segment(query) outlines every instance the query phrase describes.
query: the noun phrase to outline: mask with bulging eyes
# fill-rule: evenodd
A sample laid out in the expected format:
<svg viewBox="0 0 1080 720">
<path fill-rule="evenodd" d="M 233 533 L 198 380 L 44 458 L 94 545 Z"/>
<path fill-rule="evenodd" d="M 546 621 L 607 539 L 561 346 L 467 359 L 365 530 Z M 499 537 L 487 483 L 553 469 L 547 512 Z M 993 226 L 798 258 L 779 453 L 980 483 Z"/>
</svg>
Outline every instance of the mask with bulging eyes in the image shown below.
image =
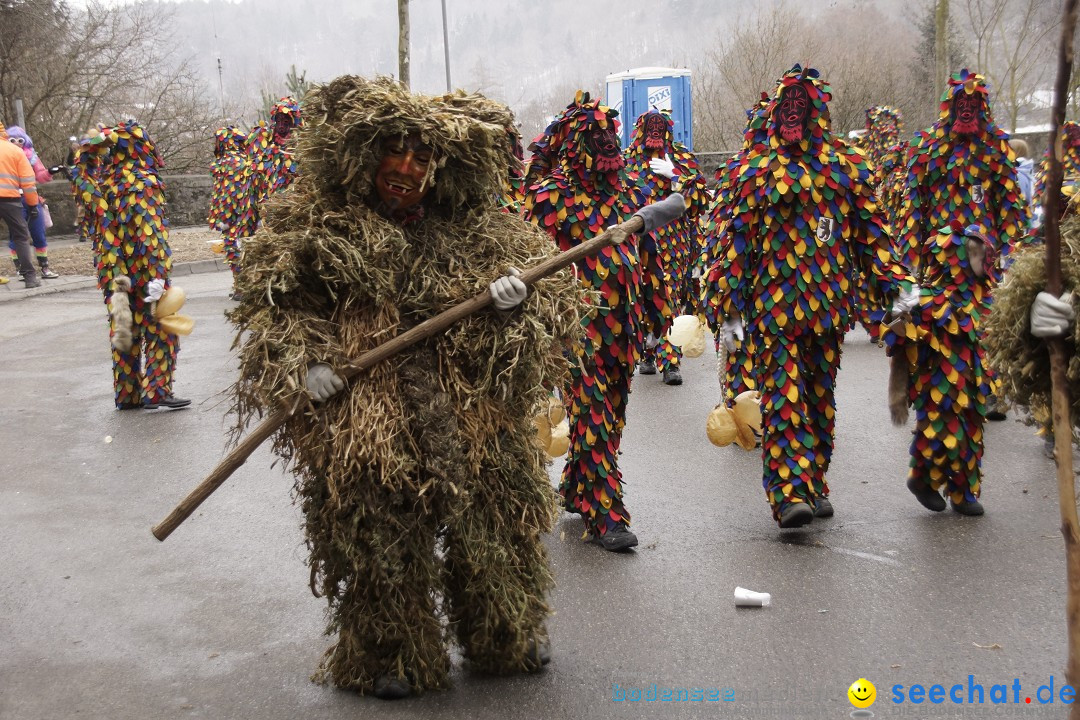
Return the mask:
<svg viewBox="0 0 1080 720">
<path fill-rule="evenodd" d="M 294 127 L 294 122 L 292 116 L 287 113 L 280 113 L 275 116 L 275 121 L 273 133 L 274 142 L 277 144 L 284 144 L 289 138 Z"/>
<path fill-rule="evenodd" d="M 667 129 L 667 123 L 661 115 L 653 113 L 647 116 L 644 124 L 645 138 L 645 147 L 650 150 L 663 150 L 665 146 L 665 137 Z"/>
<path fill-rule="evenodd" d="M 953 99 L 953 130 L 959 134 L 969 135 L 978 133 L 980 129 L 980 113 L 982 109 L 983 101 L 982 94 L 975 92 L 962 92 Z"/>
<path fill-rule="evenodd" d="M 810 100 L 806 88 L 801 84 L 796 84 L 788 87 L 783 91 L 778 109 L 780 131 L 781 137 L 785 143 L 790 144 L 798 143 L 803 140 L 810 111 Z"/>
<path fill-rule="evenodd" d="M 391 212 L 399 212 L 412 208 L 421 202 L 430 190 L 430 184 L 426 182 L 430 165 L 433 160 L 434 150 L 416 135 L 409 135 L 403 138 L 399 137 L 388 139 L 383 146 L 383 156 L 376 170 L 373 182 L 377 195 Z"/>
<path fill-rule="evenodd" d="M 618 138 L 612 126 L 605 128 L 595 127 L 588 131 L 585 140 L 586 149 L 594 159 L 594 167 L 597 172 L 608 173 L 617 171 L 623 167 L 624 161 L 620 150 Z"/>
</svg>

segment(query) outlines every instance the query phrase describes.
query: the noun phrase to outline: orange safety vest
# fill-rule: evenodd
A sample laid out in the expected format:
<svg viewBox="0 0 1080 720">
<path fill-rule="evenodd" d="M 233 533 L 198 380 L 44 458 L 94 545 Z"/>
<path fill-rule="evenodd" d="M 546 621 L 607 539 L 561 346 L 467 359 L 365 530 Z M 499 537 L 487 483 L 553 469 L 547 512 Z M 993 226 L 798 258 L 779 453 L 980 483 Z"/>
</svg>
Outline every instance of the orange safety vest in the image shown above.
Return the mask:
<svg viewBox="0 0 1080 720">
<path fill-rule="evenodd" d="M 36 206 L 39 201 L 36 189 L 33 169 L 22 150 L 10 142 L 0 141 L 0 200 L 23 198 L 28 205 Z"/>
</svg>

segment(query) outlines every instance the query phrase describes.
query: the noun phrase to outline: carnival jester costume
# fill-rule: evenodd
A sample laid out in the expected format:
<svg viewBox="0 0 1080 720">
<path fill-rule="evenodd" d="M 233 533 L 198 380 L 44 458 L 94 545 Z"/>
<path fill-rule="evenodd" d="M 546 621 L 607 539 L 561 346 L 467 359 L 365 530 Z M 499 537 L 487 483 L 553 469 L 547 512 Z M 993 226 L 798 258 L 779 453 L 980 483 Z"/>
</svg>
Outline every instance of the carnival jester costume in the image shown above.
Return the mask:
<svg viewBox="0 0 1080 720">
<path fill-rule="evenodd" d="M 886 331 L 883 337 L 893 361 L 889 400 L 895 424 L 906 425 L 908 403 L 914 408 L 916 416 L 907 486 L 922 505 L 936 512 L 947 507 L 941 493 L 943 488 L 955 511 L 968 515 L 984 514 L 980 502 L 983 426 L 991 396 L 990 379 L 986 366 L 980 326 L 990 307 L 990 285 L 995 262 L 993 244 L 976 225 L 965 228 L 957 224 L 937 232 L 926 247 L 919 303 L 910 312 L 910 319 Z"/>
<path fill-rule="evenodd" d="M 171 265 L 163 184 L 158 173 L 163 165 L 149 136 L 138 123 L 130 121 L 104 130 L 86 142 L 80 154 L 93 153 L 101 159 L 99 190 L 105 210 L 93 247 L 99 286 L 112 313 L 111 326 L 114 396 L 117 409 L 146 408 L 177 408 L 189 405 L 191 400 L 173 397 L 172 387 L 178 349 L 177 336 L 165 330 L 154 316 L 152 305 L 169 286 Z M 113 293 L 126 293 L 131 321 L 131 342 L 114 342 L 118 333 L 127 337 L 127 313 Z"/>
<path fill-rule="evenodd" d="M 696 158 L 685 146 L 674 139 L 674 123 L 668 111 L 650 110 L 637 119 L 631 143 L 625 152 L 628 173 L 636 179 L 638 191 L 647 203 L 663 199 L 677 188 L 688 204 L 684 217 L 654 232 L 653 244 L 664 274 L 653 278 L 654 282 L 664 284 L 664 325 L 654 330 L 654 343 L 646 342 L 638 371 L 642 374 L 654 374 L 659 368 L 667 385 L 679 385 L 682 381 L 679 365 L 682 352 L 669 341 L 666 334 L 675 315 L 682 313 L 695 306 L 696 284 L 692 276 L 692 266 L 701 253 L 698 221 L 707 204 L 706 183 L 699 170 Z M 646 288 L 645 304 L 656 291 L 651 282 Z M 646 257 L 645 265 L 652 261 Z"/>
<path fill-rule="evenodd" d="M 640 250 L 637 239 L 604 248 L 597 256 L 588 258 L 576 268 L 582 285 L 597 304 L 582 322 L 584 336 L 574 350 L 570 385 L 564 396 L 568 404 L 570 445 L 559 489 L 567 511 L 582 514 L 588 536 L 610 550 L 623 550 L 637 545 L 637 538 L 628 530 L 630 516 L 624 505 L 622 476 L 618 466 L 618 454 L 625 420 L 632 373 L 639 359 L 645 334 L 653 328 L 662 327 L 666 302 L 663 273 L 648 235 L 643 236 Z M 544 144 L 554 163 L 550 172 L 527 190 L 524 216 L 549 234 L 563 251 L 600 234 L 609 226 L 627 220 L 644 202 L 626 175 L 617 133 L 617 113 L 580 91 L 549 129 Z M 651 305 L 645 305 L 644 286 L 656 282 Z"/>
<path fill-rule="evenodd" d="M 215 136 L 214 158 L 211 168 L 214 183 L 208 218 L 210 229 L 222 232 L 226 259 L 235 278 L 240 266 L 240 247 L 242 238 L 248 237 L 255 232 L 255 213 L 252 205 L 250 192 L 252 165 L 247 153 L 247 135 L 234 125 L 217 129 Z"/>
<path fill-rule="evenodd" d="M 921 259 L 912 271 L 921 274 L 921 260 L 938 231 L 955 223 L 965 226 L 976 225 L 990 239 L 999 258 L 1004 258 L 1028 228 L 1028 207 L 1018 184 L 1014 154 L 1008 143 L 1008 135 L 994 124 L 987 86 L 982 76 L 964 69 L 951 76 L 941 99 L 938 121 L 929 129 L 917 133 L 907 164 L 906 196 L 901 215 L 901 226 L 896 228 L 901 257 Z"/>
<path fill-rule="evenodd" d="M 248 151 L 252 165 L 252 201 L 257 211 L 272 194 L 289 186 L 297 174 L 298 166 L 293 154 L 294 141 L 292 132 L 301 125 L 301 107 L 290 95 L 280 99 L 272 108 L 270 117 L 271 127 L 260 121 L 248 136 Z"/>
<path fill-rule="evenodd" d="M 1067 121 L 1062 124 L 1061 133 L 1062 143 L 1064 152 L 1062 157 L 1063 175 L 1063 187 L 1072 186 L 1072 191 L 1067 193 L 1067 199 L 1075 197 L 1077 185 L 1080 185 L 1080 123 L 1072 121 Z M 1034 192 L 1034 200 L 1040 210 L 1045 203 L 1045 192 L 1050 160 L 1048 148 L 1045 152 L 1035 179 Z"/>
<path fill-rule="evenodd" d="M 830 89 L 815 70 L 796 65 L 782 77 L 766 113 L 767 127 L 764 142 L 753 144 L 730 172 L 734 204 L 728 228 L 728 250 L 714 274 L 725 336 L 741 335 L 745 323 L 754 342 L 755 372 L 763 416 L 763 484 L 775 519 L 784 527 L 797 527 L 812 521 L 817 508 L 831 509 L 825 477 L 832 456 L 835 409 L 834 388 L 842 338 L 851 321 L 857 275 L 863 272 L 877 296 L 911 299 L 911 277 L 893 256 L 884 220 L 870 185 L 870 172 L 861 153 L 833 142 L 826 120 Z"/>
<path fill-rule="evenodd" d="M 539 669 L 546 658 L 547 591 L 553 584 L 540 534 L 551 529 L 556 502 L 531 417 L 567 374 L 566 349 L 576 334 L 582 306 L 578 284 L 566 271 L 538 283 L 514 304 L 481 310 L 364 372 L 350 388 L 338 375 L 354 358 L 476 294 L 515 265 L 523 269 L 553 254 L 548 236 L 497 206 L 513 157 L 506 131 L 513 121 L 508 108 L 476 95 L 414 96 L 394 80 L 343 76 L 308 93 L 311 120 L 300 132 L 297 153 L 301 171 L 289 192 L 276 195 L 265 207 L 263 225 L 245 247 L 245 267 L 238 280 L 243 299 L 229 317 L 236 323 L 241 373 L 235 389 L 239 428 L 254 415 L 282 405 L 296 409 L 275 437 L 275 450 L 292 464 L 310 553 L 311 589 L 329 603 L 328 633 L 337 637 L 315 678 L 387 699 L 449 686 L 451 663 L 446 640 L 455 638 L 466 660 L 482 671 L 502 674 Z M 321 406 L 311 407 L 305 388 Z"/>
</svg>

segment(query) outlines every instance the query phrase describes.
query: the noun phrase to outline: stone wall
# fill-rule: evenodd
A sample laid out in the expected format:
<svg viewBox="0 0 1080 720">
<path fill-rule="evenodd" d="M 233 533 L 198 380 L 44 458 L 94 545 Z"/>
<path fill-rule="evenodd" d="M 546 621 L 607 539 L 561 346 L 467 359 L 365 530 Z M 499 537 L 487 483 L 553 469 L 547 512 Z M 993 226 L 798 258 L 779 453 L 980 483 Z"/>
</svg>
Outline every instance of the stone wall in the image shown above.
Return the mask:
<svg viewBox="0 0 1080 720">
<path fill-rule="evenodd" d="M 212 177 L 208 175 L 169 175 L 163 177 L 166 189 L 166 216 L 172 226 L 177 227 L 205 224 L 212 190 Z M 74 234 L 75 207 L 71 183 L 62 177 L 58 177 L 51 182 L 38 187 L 40 194 L 47 200 L 54 225 L 46 234 L 50 237 Z"/>
</svg>

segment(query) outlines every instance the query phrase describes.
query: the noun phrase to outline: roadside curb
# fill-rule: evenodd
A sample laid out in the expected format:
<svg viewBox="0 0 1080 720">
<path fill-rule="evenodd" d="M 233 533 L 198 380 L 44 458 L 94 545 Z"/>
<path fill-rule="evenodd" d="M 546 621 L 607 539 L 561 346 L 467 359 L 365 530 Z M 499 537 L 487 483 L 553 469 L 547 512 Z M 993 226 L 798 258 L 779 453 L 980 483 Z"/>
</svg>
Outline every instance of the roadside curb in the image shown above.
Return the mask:
<svg viewBox="0 0 1080 720">
<path fill-rule="evenodd" d="M 39 296 L 95 288 L 97 287 L 97 278 L 89 276 L 66 276 L 53 280 L 41 279 L 42 286 L 31 289 L 25 289 L 21 280 L 15 275 L 9 277 L 9 283 L 0 286 L 0 304 L 17 301 Z M 226 271 L 230 268 L 221 260 L 212 258 L 203 260 L 179 263 L 172 267 L 171 277 Z"/>
</svg>

